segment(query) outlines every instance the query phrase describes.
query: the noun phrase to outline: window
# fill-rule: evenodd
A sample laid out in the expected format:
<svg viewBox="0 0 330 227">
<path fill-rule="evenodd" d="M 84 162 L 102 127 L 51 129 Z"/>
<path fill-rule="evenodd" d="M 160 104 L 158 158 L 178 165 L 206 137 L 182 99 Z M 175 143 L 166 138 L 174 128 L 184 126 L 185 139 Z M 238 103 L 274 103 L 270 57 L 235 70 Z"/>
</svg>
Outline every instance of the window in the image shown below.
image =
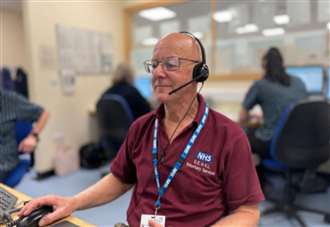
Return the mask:
<svg viewBox="0 0 330 227">
<path fill-rule="evenodd" d="M 165 34 L 177 31 L 188 31 L 196 35 L 202 42 L 206 51 L 207 63 L 210 67 L 211 75 L 210 79 L 227 79 L 231 80 L 260 78 L 261 72 L 261 57 L 269 47 L 276 46 L 281 50 L 287 65 L 327 64 L 330 60 L 330 2 L 321 0 L 314 1 L 308 0 L 293 1 L 287 0 L 276 1 L 272 0 L 221 0 L 215 1 L 197 0 L 177 1 L 171 0 L 162 2 L 150 2 L 127 8 L 128 21 L 127 28 L 129 39 L 126 44 L 127 48 L 127 57 L 133 64 L 139 74 L 145 74 L 143 65 L 143 61 L 151 57 L 154 44 Z M 153 14 L 158 17 L 149 18 L 147 9 L 160 10 Z"/>
</svg>

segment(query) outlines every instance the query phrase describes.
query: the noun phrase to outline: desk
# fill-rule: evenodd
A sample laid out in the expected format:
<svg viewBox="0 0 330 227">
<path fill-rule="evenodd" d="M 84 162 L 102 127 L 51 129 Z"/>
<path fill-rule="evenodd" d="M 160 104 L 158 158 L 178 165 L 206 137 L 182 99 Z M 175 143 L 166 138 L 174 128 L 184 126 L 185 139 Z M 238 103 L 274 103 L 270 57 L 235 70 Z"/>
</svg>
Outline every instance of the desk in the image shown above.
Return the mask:
<svg viewBox="0 0 330 227">
<path fill-rule="evenodd" d="M 65 220 L 71 223 L 79 226 L 88 227 L 95 227 L 97 226 L 87 223 L 84 221 L 78 218 L 71 215 L 71 216 L 68 217 L 57 222 L 58 223 Z M 8 191 L 17 197 L 18 201 L 24 201 L 29 200 L 32 198 L 28 196 L 9 187 L 0 183 L 0 187 L 1 187 Z M 0 225 L 0 227 L 5 227 L 5 225 Z"/>
</svg>

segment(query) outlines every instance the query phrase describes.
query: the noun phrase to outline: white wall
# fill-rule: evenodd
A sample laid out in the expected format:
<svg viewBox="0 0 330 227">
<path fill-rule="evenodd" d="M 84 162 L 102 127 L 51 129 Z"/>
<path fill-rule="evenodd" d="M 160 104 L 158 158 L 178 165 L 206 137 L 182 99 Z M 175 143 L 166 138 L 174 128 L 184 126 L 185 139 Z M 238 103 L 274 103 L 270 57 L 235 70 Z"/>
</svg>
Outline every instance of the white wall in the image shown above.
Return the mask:
<svg viewBox="0 0 330 227">
<path fill-rule="evenodd" d="M 80 145 L 89 141 L 91 136 L 90 134 L 88 108 L 93 105 L 101 93 L 110 83 L 110 79 L 109 75 L 86 75 L 77 77 L 75 91 L 72 96 L 67 96 L 63 95 L 59 82 L 59 76 L 57 70 L 57 56 L 55 28 L 56 24 L 102 32 L 110 33 L 112 38 L 114 63 L 115 64 L 123 60 L 123 29 L 122 6 L 120 1 L 95 1 L 91 0 L 77 1 L 35 1 L 29 0 L 23 2 L 23 7 L 24 23 L 26 31 L 26 42 L 28 49 L 28 57 L 30 66 L 31 86 L 32 99 L 46 108 L 50 113 L 50 120 L 41 136 L 41 142 L 36 153 L 36 169 L 40 172 L 49 170 L 53 167 L 52 160 L 56 150 L 54 139 L 58 134 L 64 134 L 65 138 L 65 142 L 77 151 Z M 45 57 L 47 60 L 45 64 Z"/>
<path fill-rule="evenodd" d="M 23 24 L 22 15 L 21 11 L 13 10 L 4 8 L 0 8 L 0 51 L 1 49 L 0 56 L 0 66 L 8 66 L 12 68 L 14 67 L 21 66 L 24 68 L 27 66 L 26 59 L 25 45 L 24 38 L 24 31 Z"/>
<path fill-rule="evenodd" d="M 248 90 L 252 83 L 252 81 L 215 81 L 209 80 L 211 81 L 206 81 L 204 86 L 201 92 L 213 108 L 235 121 L 239 120 L 238 119 L 239 112 L 241 108 L 241 104 Z"/>
</svg>

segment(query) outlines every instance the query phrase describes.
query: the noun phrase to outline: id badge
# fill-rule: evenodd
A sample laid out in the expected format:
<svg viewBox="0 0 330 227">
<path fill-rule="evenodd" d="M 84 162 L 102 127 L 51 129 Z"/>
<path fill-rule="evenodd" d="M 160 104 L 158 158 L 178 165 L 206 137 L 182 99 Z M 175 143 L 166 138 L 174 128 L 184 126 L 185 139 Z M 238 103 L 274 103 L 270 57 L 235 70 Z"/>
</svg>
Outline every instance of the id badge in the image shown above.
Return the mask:
<svg viewBox="0 0 330 227">
<path fill-rule="evenodd" d="M 166 217 L 162 215 L 156 215 L 142 214 L 141 216 L 140 227 L 149 227 L 149 220 L 153 220 L 157 223 L 160 224 L 165 227 L 165 219 Z"/>
</svg>

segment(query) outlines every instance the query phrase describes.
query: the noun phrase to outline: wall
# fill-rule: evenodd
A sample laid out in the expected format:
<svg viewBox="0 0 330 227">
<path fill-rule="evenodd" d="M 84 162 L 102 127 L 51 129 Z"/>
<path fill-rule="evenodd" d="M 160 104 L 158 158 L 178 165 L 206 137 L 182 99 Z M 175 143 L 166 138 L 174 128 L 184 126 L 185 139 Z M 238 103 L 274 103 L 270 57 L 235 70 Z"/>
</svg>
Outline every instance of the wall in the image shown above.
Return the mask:
<svg viewBox="0 0 330 227">
<path fill-rule="evenodd" d="M 238 121 L 239 112 L 241 108 L 241 104 L 248 90 L 252 83 L 252 81 L 215 81 L 209 80 L 211 81 L 207 81 L 201 91 L 204 96 L 208 102 L 210 106 L 235 121 Z"/>
<path fill-rule="evenodd" d="M 13 10 L 12 9 L 0 8 L 0 47 L 1 51 L 0 56 L 0 66 L 4 66 L 3 65 L 11 67 L 23 66 L 24 69 L 27 65 L 25 51 L 24 33 L 22 15 L 21 11 Z"/>
<path fill-rule="evenodd" d="M 41 141 L 37 151 L 36 160 L 36 168 L 38 172 L 46 171 L 54 167 L 52 162 L 56 149 L 55 138 L 64 135 L 66 144 L 72 147 L 77 152 L 80 145 L 90 141 L 91 136 L 89 124 L 90 120 L 88 109 L 94 105 L 101 92 L 110 84 L 110 79 L 109 75 L 90 75 L 78 76 L 76 80 L 75 93 L 70 96 L 63 95 L 59 81 L 59 76 L 57 70 L 56 42 L 55 25 L 57 24 L 102 32 L 110 33 L 112 38 L 114 62 L 115 65 L 123 59 L 123 44 L 122 7 L 120 1 L 94 1 L 90 0 L 80 1 L 33 1 L 29 0 L 23 2 L 24 25 L 26 30 L 26 41 L 28 48 L 28 57 L 30 66 L 32 99 L 46 108 L 50 113 L 50 119 L 44 131 L 41 136 Z"/>
</svg>

